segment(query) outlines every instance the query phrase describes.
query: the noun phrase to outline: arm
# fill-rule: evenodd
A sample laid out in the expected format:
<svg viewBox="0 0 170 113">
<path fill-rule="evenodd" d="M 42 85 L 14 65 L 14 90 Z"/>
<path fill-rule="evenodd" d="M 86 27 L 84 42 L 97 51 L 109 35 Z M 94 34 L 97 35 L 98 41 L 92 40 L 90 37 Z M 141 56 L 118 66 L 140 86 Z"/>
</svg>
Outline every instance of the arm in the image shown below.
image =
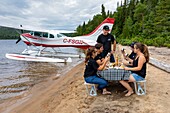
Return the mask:
<svg viewBox="0 0 170 113">
<path fill-rule="evenodd" d="M 101 35 L 99 35 L 96 41 L 97 43 L 101 43 L 100 36 Z"/>
<path fill-rule="evenodd" d="M 122 55 L 123 53 L 123 58 L 126 59 L 126 54 L 124 50 L 121 50 Z"/>
<path fill-rule="evenodd" d="M 122 61 L 124 65 L 129 66 L 133 66 L 133 63 L 130 63 L 126 60 L 124 60 Z"/>
<path fill-rule="evenodd" d="M 129 65 L 132 65 L 133 63 L 133 59 L 132 59 L 129 57 L 133 54 L 131 53 L 130 55 L 126 54 L 125 53 L 123 50 L 122 53 L 125 60 L 128 61 Z M 124 55 L 123 53 L 124 52 Z"/>
<path fill-rule="evenodd" d="M 116 41 L 114 39 L 113 47 L 113 51 L 116 51 Z"/>
<path fill-rule="evenodd" d="M 104 61 L 103 59 L 103 64 L 99 65 L 98 70 L 103 70 L 105 67 L 107 63 L 110 59 L 110 57 L 105 57 Z"/>
<path fill-rule="evenodd" d="M 111 43 L 111 53 L 113 54 L 116 50 L 116 42 L 115 39 L 112 45 Z"/>
<path fill-rule="evenodd" d="M 125 59 L 130 63 L 128 64 L 133 64 L 133 60 L 131 59 L 127 56 Z"/>
<path fill-rule="evenodd" d="M 112 40 L 111 49 L 111 53 L 113 54 L 116 50 L 116 40 L 114 36 L 112 34 L 111 36 L 111 42 Z"/>
<path fill-rule="evenodd" d="M 99 59 L 96 61 L 99 66 L 102 65 L 104 60 L 103 61 Z"/>
</svg>

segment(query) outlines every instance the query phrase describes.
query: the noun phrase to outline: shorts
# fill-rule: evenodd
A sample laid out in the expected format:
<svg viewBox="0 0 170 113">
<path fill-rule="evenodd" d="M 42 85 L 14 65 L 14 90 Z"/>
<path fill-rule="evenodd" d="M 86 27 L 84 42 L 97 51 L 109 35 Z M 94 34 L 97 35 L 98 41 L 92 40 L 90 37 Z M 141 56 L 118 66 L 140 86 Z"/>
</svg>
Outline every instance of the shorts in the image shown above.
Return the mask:
<svg viewBox="0 0 170 113">
<path fill-rule="evenodd" d="M 135 73 L 130 74 L 134 77 L 135 81 L 139 81 L 146 80 L 144 78 Z"/>
</svg>

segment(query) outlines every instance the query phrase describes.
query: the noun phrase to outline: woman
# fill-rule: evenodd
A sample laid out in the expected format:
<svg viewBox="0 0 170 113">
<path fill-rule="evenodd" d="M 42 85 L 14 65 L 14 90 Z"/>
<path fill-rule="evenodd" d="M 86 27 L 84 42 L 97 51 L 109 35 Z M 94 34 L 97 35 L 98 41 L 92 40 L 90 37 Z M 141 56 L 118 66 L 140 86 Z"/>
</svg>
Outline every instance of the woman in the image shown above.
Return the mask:
<svg viewBox="0 0 170 113">
<path fill-rule="evenodd" d="M 102 64 L 99 66 L 95 60 L 94 58 L 97 56 L 97 51 L 94 47 L 90 47 L 87 51 L 85 59 L 85 63 L 86 65 L 84 73 L 84 78 L 87 83 L 98 84 L 98 89 L 101 90 L 102 90 L 102 94 L 110 94 L 112 93 L 106 90 L 106 86 L 108 85 L 108 82 L 102 78 L 98 77 L 97 72 L 97 70 L 103 70 L 106 65 L 107 61 L 111 58 L 107 57 L 105 58 L 103 64 Z"/>
<path fill-rule="evenodd" d="M 133 60 L 136 58 L 136 53 L 134 53 L 134 47 L 135 43 L 136 43 L 138 42 L 133 42 L 129 45 L 131 49 L 131 51 L 132 51 L 130 55 L 129 55 L 126 53 L 125 53 L 124 49 L 122 50 L 121 51 L 125 60 L 124 62 L 123 60 L 123 64 L 129 67 L 130 66 L 131 68 Z"/>
<path fill-rule="evenodd" d="M 96 51 L 97 49 L 97 54 L 95 58 L 94 58 L 96 61 L 98 65 L 102 65 L 104 61 L 103 59 L 104 59 L 102 56 L 103 48 L 103 44 L 99 43 L 98 42 L 95 46 Z"/>
<path fill-rule="evenodd" d="M 133 63 L 132 67 L 125 67 L 125 70 L 129 70 L 133 72 L 132 73 L 129 78 L 129 81 L 127 82 L 122 80 L 122 81 L 119 82 L 128 90 L 128 93 L 124 96 L 129 96 L 134 93 L 133 90 L 128 83 L 128 82 L 132 82 L 144 80 L 144 79 L 146 75 L 146 64 L 149 60 L 149 55 L 148 48 L 143 44 L 139 43 L 135 43 L 134 47 L 134 51 L 136 54 L 136 58 L 133 60 L 132 65 Z"/>
</svg>

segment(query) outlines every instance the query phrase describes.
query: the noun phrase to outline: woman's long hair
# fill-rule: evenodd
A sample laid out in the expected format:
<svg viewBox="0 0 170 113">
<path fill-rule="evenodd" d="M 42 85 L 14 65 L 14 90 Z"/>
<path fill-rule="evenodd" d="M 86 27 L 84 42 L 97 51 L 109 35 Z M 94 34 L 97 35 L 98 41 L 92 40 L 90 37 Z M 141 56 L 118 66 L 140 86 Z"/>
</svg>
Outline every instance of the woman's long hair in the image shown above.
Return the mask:
<svg viewBox="0 0 170 113">
<path fill-rule="evenodd" d="M 85 63 L 85 65 L 92 56 L 94 51 L 95 51 L 95 47 L 89 47 L 86 52 Z"/>
<path fill-rule="evenodd" d="M 136 49 L 139 49 L 144 55 L 146 59 L 146 62 L 149 62 L 149 54 L 148 47 L 145 45 L 141 43 L 135 43 L 136 47 Z"/>
</svg>

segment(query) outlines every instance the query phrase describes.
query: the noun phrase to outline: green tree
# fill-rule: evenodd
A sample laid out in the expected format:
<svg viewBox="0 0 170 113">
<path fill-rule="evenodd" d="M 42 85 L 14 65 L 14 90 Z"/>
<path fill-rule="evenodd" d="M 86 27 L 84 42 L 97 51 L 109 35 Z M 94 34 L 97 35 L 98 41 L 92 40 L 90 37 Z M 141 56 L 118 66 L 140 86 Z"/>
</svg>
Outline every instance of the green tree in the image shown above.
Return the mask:
<svg viewBox="0 0 170 113">
<path fill-rule="evenodd" d="M 135 10 L 134 16 L 135 20 L 134 18 L 135 23 L 133 27 L 134 27 L 133 32 L 135 35 L 138 35 L 142 33 L 144 28 L 144 17 L 146 13 L 146 5 L 139 3 L 138 3 Z"/>
<path fill-rule="evenodd" d="M 102 14 L 103 19 L 104 19 L 108 16 L 106 14 L 104 5 L 102 4 L 101 8 L 102 7 L 101 15 Z"/>
<path fill-rule="evenodd" d="M 157 4 L 159 5 L 157 6 L 156 7 L 156 15 L 154 19 L 154 26 L 156 34 L 159 35 L 160 33 L 160 36 L 165 37 L 169 36 L 170 34 L 170 0 L 163 0 Z"/>
<path fill-rule="evenodd" d="M 130 38 L 132 33 L 132 26 L 133 22 L 130 16 L 126 19 L 126 20 L 123 30 L 123 37 L 126 38 Z"/>
</svg>

